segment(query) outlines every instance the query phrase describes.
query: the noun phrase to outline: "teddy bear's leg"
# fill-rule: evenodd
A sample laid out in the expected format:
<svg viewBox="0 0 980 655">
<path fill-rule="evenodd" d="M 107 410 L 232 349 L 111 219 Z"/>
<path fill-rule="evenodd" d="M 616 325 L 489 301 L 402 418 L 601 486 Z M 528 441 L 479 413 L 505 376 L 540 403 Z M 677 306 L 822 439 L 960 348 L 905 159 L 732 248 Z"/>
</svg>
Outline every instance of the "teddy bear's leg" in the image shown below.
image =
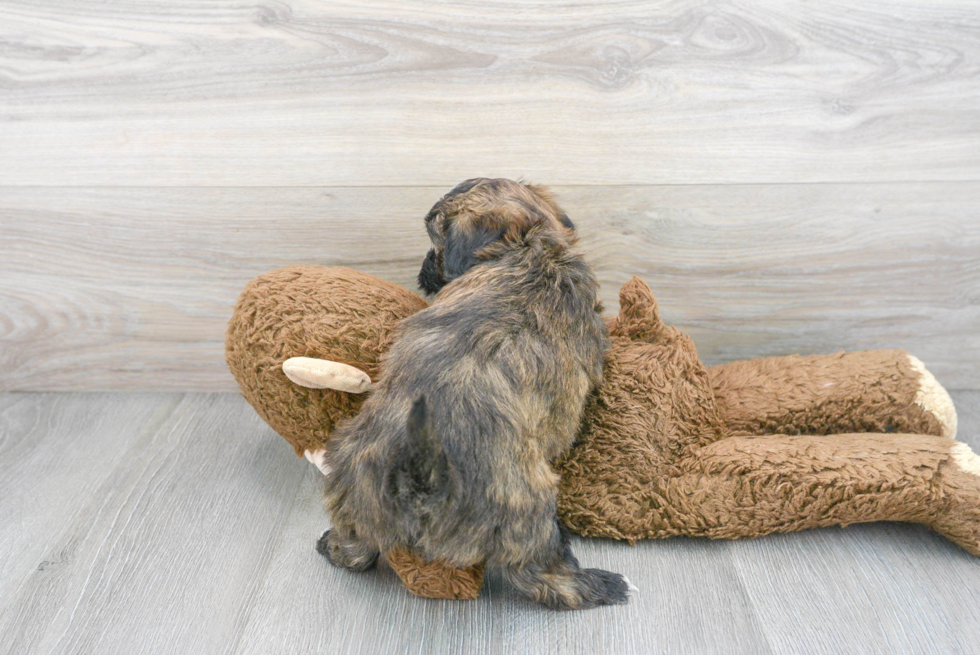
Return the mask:
<svg viewBox="0 0 980 655">
<path fill-rule="evenodd" d="M 952 438 L 956 435 L 956 413 L 949 395 L 918 359 L 900 350 L 879 350 L 802 357 L 794 356 L 738 361 L 708 369 L 720 416 L 732 432 L 747 434 L 832 434 L 874 432 L 886 432 L 943 435 Z"/>
<path fill-rule="evenodd" d="M 672 533 L 717 538 L 741 538 L 827 526 L 886 520 L 916 522 L 928 525 L 980 557 L 980 461 L 965 444 L 939 436 L 903 434 L 847 434 L 827 436 L 781 436 L 731 437 L 706 446 L 683 463 L 684 474 L 667 481 L 664 495 L 668 522 L 674 526 Z"/>
<path fill-rule="evenodd" d="M 442 599 L 471 600 L 478 597 L 482 585 L 484 569 L 483 565 L 461 568 L 441 562 L 426 561 L 419 553 L 399 549 L 390 551 L 386 555 L 387 562 L 396 573 L 410 592 L 421 597 Z"/>
<path fill-rule="evenodd" d="M 957 442 L 952 447 L 950 461 L 942 471 L 944 487 L 947 495 L 947 501 L 943 512 L 934 520 L 933 527 L 959 545 L 975 555 L 980 556 L 980 457 L 965 444 Z"/>
</svg>

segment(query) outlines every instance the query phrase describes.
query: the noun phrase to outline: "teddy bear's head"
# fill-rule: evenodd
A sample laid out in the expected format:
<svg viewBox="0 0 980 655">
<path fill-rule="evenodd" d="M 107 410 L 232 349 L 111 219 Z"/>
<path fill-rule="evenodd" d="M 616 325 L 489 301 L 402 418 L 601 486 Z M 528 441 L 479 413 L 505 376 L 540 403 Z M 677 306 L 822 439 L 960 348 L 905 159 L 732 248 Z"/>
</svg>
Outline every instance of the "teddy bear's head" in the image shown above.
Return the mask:
<svg viewBox="0 0 980 655">
<path fill-rule="evenodd" d="M 351 269 L 314 266 L 295 266 L 272 271 L 257 278 L 247 285 L 238 299 L 226 335 L 226 360 L 244 396 L 266 422 L 290 443 L 300 457 L 304 452 L 321 450 L 337 422 L 355 415 L 365 396 L 329 389 L 313 389 L 293 384 L 282 371 L 282 363 L 292 357 L 311 357 L 339 362 L 361 369 L 374 379 L 378 377 L 381 355 L 388 350 L 393 328 L 398 321 L 427 307 L 426 301 L 402 287 Z"/>
</svg>

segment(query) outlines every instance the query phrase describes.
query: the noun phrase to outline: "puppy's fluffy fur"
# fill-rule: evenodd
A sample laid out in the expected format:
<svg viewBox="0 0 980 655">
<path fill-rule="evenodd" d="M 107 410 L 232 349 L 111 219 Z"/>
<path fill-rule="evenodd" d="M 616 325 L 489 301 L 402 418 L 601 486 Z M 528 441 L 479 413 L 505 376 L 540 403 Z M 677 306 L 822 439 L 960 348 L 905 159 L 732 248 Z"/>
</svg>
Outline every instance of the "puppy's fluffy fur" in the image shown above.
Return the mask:
<svg viewBox="0 0 980 655">
<path fill-rule="evenodd" d="M 433 245 L 419 275 L 420 287 L 437 295 L 431 306 L 402 322 L 385 362 L 382 380 L 356 417 L 338 427 L 325 453 L 331 471 L 326 496 L 334 527 L 321 538 L 318 549 L 336 565 L 360 571 L 372 566 L 383 549 L 408 548 L 461 567 L 481 563 L 501 569 L 520 592 L 553 608 L 574 609 L 626 601 L 627 584 L 617 573 L 579 568 L 556 516 L 557 476 L 549 464 L 572 446 L 589 389 L 600 383 L 606 338 L 594 273 L 575 250 L 574 226 L 544 189 L 507 180 L 473 179 L 459 185 L 437 203 L 425 219 Z"/>
</svg>

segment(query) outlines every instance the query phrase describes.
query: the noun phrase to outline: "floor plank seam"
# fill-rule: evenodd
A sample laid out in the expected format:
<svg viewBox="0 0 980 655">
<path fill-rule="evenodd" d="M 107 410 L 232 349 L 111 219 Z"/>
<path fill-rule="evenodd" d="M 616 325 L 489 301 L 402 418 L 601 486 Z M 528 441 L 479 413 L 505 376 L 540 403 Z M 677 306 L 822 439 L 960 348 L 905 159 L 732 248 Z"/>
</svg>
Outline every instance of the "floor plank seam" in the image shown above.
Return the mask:
<svg viewBox="0 0 980 655">
<path fill-rule="evenodd" d="M 252 619 L 252 612 L 256 604 L 254 601 L 262 594 L 272 565 L 285 537 L 285 532 L 295 508 L 302 496 L 304 475 L 298 476 L 293 501 L 290 505 L 289 511 L 285 513 L 279 527 L 279 531 L 274 545 L 270 548 L 263 567 L 261 576 L 256 576 L 258 581 L 252 593 L 248 594 L 244 614 L 237 623 L 241 624 L 235 643 L 228 653 L 232 655 L 240 653 L 244 636 Z"/>
</svg>

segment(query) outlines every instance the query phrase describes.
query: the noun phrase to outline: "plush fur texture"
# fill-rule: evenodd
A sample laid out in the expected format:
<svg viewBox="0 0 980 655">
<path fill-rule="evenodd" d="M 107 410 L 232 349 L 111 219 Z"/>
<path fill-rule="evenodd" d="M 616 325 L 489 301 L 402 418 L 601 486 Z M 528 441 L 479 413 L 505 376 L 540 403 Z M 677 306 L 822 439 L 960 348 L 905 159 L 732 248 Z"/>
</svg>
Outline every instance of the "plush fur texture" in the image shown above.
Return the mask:
<svg viewBox="0 0 980 655">
<path fill-rule="evenodd" d="M 403 581 L 407 588 L 417 595 L 429 598 L 445 598 L 457 600 L 469 600 L 477 598 L 481 589 L 484 570 L 482 565 L 462 568 L 453 566 L 441 561 L 428 561 L 416 552 L 402 549 L 395 549 L 386 553 L 386 560 L 389 565 Z"/>
<path fill-rule="evenodd" d="M 789 356 L 740 361 L 708 371 L 719 416 L 730 429 L 748 434 L 831 434 L 855 432 L 885 432 L 931 434 L 955 437 L 955 422 L 951 435 L 942 423 L 948 411 L 955 417 L 951 401 L 944 405 L 937 398 L 950 398 L 917 359 L 897 350 L 875 350 L 819 356 Z M 923 381 L 930 384 L 941 410 L 930 411 L 920 399 Z M 854 397 L 861 397 L 863 412 L 853 412 Z"/>
<path fill-rule="evenodd" d="M 689 337 L 661 322 L 652 293 L 642 281 L 634 278 L 621 289 L 619 316 L 608 319 L 611 335 L 602 384 L 586 405 L 578 444 L 557 464 L 561 479 L 558 504 L 561 520 L 576 533 L 630 540 L 678 535 L 737 538 L 822 526 L 881 520 L 913 521 L 928 525 L 980 557 L 980 466 L 970 448 L 943 434 L 956 419 L 947 395 L 938 385 L 929 384 L 935 414 L 915 402 L 923 377 L 906 353 L 898 350 L 734 362 L 710 369 L 704 368 Z M 254 349 L 251 341 L 235 341 L 244 334 L 264 345 L 248 361 L 270 371 L 295 352 L 291 344 L 306 342 L 307 324 L 333 349 L 347 352 L 353 345 L 348 335 L 391 323 L 391 314 L 366 311 L 344 328 L 327 335 L 320 326 L 336 320 L 322 315 L 329 307 L 348 308 L 358 301 L 332 295 L 334 289 L 365 284 L 352 298 L 382 291 L 391 295 L 384 307 L 403 307 L 402 319 L 414 313 L 408 290 L 342 269 L 305 269 L 304 276 L 321 278 L 321 291 L 304 307 L 294 303 L 289 312 L 247 327 L 237 325 L 257 320 L 250 307 L 271 304 L 262 294 L 291 295 L 290 285 L 275 272 L 271 284 L 253 284 L 242 294 L 229 334 L 229 363 Z M 297 435 L 317 432 L 321 449 L 329 441 L 303 389 L 291 384 L 280 371 L 260 380 L 270 388 L 255 390 L 256 378 L 238 378 L 246 397 L 282 404 L 273 408 L 255 405 L 275 429 L 296 446 Z M 359 349 L 365 359 L 342 361 L 376 374 L 380 350 Z M 315 409 L 331 417 L 356 410 L 350 398 Z M 448 588 L 428 588 L 424 595 L 453 597 Z M 476 570 L 458 570 L 455 577 L 473 579 Z M 341 309 L 342 320 L 350 320 L 350 309 Z"/>
<path fill-rule="evenodd" d="M 574 249 L 575 233 L 560 223 L 558 210 L 534 189 L 509 180 L 475 180 L 457 188 L 436 205 L 425 220 L 436 251 L 438 293 L 432 305 L 399 323 L 378 384 L 354 418 L 338 425 L 326 448 L 326 498 L 334 527 L 324 552 L 335 565 L 360 570 L 372 552 L 411 549 L 431 560 L 441 560 L 461 567 L 484 564 L 502 571 L 520 592 L 555 609 L 577 609 L 626 601 L 626 584 L 619 575 L 579 567 L 557 520 L 558 477 L 550 465 L 570 449 L 577 434 L 587 394 L 600 383 L 607 340 L 593 270 Z"/>
<path fill-rule="evenodd" d="M 350 269 L 324 269 L 319 267 L 297 266 L 272 271 L 250 282 L 243 291 L 226 334 L 226 360 L 244 396 L 264 420 L 289 442 L 300 457 L 307 451 L 321 450 L 338 422 L 357 413 L 366 397 L 328 389 L 309 389 L 290 383 L 282 370 L 282 363 L 292 355 L 331 360 L 356 366 L 377 380 L 380 370 L 380 355 L 389 349 L 395 323 L 427 307 L 427 302 L 401 287 Z"/>
</svg>

